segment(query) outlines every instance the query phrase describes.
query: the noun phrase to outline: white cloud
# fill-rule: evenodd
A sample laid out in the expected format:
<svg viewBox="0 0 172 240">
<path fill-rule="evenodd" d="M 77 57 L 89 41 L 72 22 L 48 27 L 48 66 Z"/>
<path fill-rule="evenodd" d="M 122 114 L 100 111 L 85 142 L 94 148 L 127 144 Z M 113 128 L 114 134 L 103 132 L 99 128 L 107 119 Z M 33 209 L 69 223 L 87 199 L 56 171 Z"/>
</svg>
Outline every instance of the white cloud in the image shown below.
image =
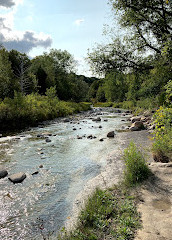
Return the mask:
<svg viewBox="0 0 172 240">
<path fill-rule="evenodd" d="M 23 0 L 14 0 L 16 1 L 8 0 L 0 0 L 0 7 L 3 6 L 10 8 L 10 12 L 9 9 L 6 14 L 1 14 L 0 17 L 0 43 L 9 50 L 14 49 L 18 50 L 18 51 L 27 53 L 31 51 L 34 48 L 40 46 L 46 48 L 51 46 L 52 42 L 52 40 L 50 36 L 46 34 L 42 33 L 36 33 L 32 31 L 28 30 L 24 31 L 19 31 L 15 29 L 14 23 L 15 13 L 16 15 L 18 5 L 23 3 Z M 29 18 L 31 22 L 32 20 L 31 16 L 30 15 Z"/>
<path fill-rule="evenodd" d="M 0 8 L 10 8 L 18 5 L 19 4 L 23 3 L 23 0 L 0 0 Z"/>
<path fill-rule="evenodd" d="M 78 19 L 76 20 L 75 20 L 74 24 L 78 26 L 79 26 L 86 20 L 82 19 Z"/>
</svg>

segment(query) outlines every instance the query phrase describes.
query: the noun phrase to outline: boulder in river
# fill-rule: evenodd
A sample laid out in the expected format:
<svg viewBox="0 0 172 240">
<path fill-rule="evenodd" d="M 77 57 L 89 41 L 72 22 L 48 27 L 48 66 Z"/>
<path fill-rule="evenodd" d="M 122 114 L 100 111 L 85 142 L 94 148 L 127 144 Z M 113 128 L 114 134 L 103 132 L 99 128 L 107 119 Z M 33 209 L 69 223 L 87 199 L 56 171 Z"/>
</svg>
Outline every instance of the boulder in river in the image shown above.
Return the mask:
<svg viewBox="0 0 172 240">
<path fill-rule="evenodd" d="M 39 172 L 40 171 L 36 171 L 31 174 L 33 177 L 33 175 L 37 175 Z"/>
<path fill-rule="evenodd" d="M 82 139 L 82 137 L 77 135 L 77 139 Z"/>
<path fill-rule="evenodd" d="M 145 128 L 143 122 L 139 121 L 137 121 L 133 123 L 129 129 L 132 131 L 138 131 L 146 129 Z"/>
<path fill-rule="evenodd" d="M 8 174 L 7 170 L 1 167 L 0 168 L 0 179 L 6 177 Z"/>
<path fill-rule="evenodd" d="M 98 117 L 94 119 L 92 119 L 92 121 L 96 121 L 97 122 L 102 120 L 100 119 L 102 118 Z"/>
<path fill-rule="evenodd" d="M 47 137 L 45 141 L 48 143 L 52 141 L 48 138 Z"/>
<path fill-rule="evenodd" d="M 115 134 L 114 131 L 112 131 L 108 133 L 107 136 L 107 137 L 112 138 L 116 135 Z"/>
<path fill-rule="evenodd" d="M 20 183 L 26 178 L 26 174 L 22 172 L 18 173 L 11 175 L 8 179 L 15 184 L 16 183 Z"/>
</svg>

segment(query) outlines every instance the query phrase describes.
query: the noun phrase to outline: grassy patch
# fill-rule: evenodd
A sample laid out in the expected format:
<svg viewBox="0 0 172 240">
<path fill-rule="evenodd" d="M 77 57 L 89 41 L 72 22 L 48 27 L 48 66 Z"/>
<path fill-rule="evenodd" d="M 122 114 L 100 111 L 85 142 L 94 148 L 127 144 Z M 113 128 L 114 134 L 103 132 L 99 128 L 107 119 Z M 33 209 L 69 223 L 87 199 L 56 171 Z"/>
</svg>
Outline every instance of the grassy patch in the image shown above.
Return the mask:
<svg viewBox="0 0 172 240">
<path fill-rule="evenodd" d="M 137 184 L 140 183 L 146 179 L 147 179 L 150 174 L 150 171 L 148 167 L 144 157 L 141 151 L 138 150 L 133 142 L 131 142 L 129 146 L 129 147 L 124 150 L 124 160 L 125 164 L 124 179 L 124 183 L 128 186 L 132 186 Z"/>
<path fill-rule="evenodd" d="M 64 236 L 59 236 L 58 240 L 92 240 L 105 239 L 120 239 L 126 240 L 133 239 L 134 234 L 136 229 L 140 227 L 140 218 L 137 212 L 135 204 L 134 198 L 130 196 L 128 192 L 121 190 L 118 186 L 114 189 L 108 190 L 103 190 L 97 189 L 93 195 L 89 198 L 85 207 L 80 214 L 77 228 L 72 232 L 68 234 L 67 233 L 61 234 Z"/>
</svg>

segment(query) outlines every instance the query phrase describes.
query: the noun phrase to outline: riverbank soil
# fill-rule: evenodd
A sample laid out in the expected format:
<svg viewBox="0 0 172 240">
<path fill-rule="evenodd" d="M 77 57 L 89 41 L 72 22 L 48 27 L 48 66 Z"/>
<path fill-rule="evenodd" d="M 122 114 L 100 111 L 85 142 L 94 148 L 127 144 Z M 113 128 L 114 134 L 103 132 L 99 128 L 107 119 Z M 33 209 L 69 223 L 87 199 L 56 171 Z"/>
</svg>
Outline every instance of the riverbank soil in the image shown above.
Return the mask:
<svg viewBox="0 0 172 240">
<path fill-rule="evenodd" d="M 138 231 L 135 240 L 172 240 L 172 163 L 151 163 L 150 168 L 153 174 L 150 178 L 146 183 L 142 185 L 141 189 L 139 191 L 140 200 L 138 206 L 139 213 L 140 211 L 143 228 Z"/>
</svg>

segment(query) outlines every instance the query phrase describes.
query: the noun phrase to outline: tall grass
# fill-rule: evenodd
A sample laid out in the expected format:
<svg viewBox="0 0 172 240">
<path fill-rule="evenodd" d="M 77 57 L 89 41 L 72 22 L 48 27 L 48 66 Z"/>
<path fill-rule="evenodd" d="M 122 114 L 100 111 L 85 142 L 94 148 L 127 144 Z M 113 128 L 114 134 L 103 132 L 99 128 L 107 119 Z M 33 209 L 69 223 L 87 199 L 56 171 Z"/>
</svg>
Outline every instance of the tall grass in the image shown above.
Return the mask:
<svg viewBox="0 0 172 240">
<path fill-rule="evenodd" d="M 125 164 L 124 177 L 124 183 L 128 186 L 132 186 L 142 182 L 143 181 L 147 179 L 150 174 L 150 171 L 148 167 L 144 157 L 141 151 L 138 150 L 136 146 L 132 141 L 129 145 L 129 147 L 124 150 L 124 160 Z"/>
</svg>

